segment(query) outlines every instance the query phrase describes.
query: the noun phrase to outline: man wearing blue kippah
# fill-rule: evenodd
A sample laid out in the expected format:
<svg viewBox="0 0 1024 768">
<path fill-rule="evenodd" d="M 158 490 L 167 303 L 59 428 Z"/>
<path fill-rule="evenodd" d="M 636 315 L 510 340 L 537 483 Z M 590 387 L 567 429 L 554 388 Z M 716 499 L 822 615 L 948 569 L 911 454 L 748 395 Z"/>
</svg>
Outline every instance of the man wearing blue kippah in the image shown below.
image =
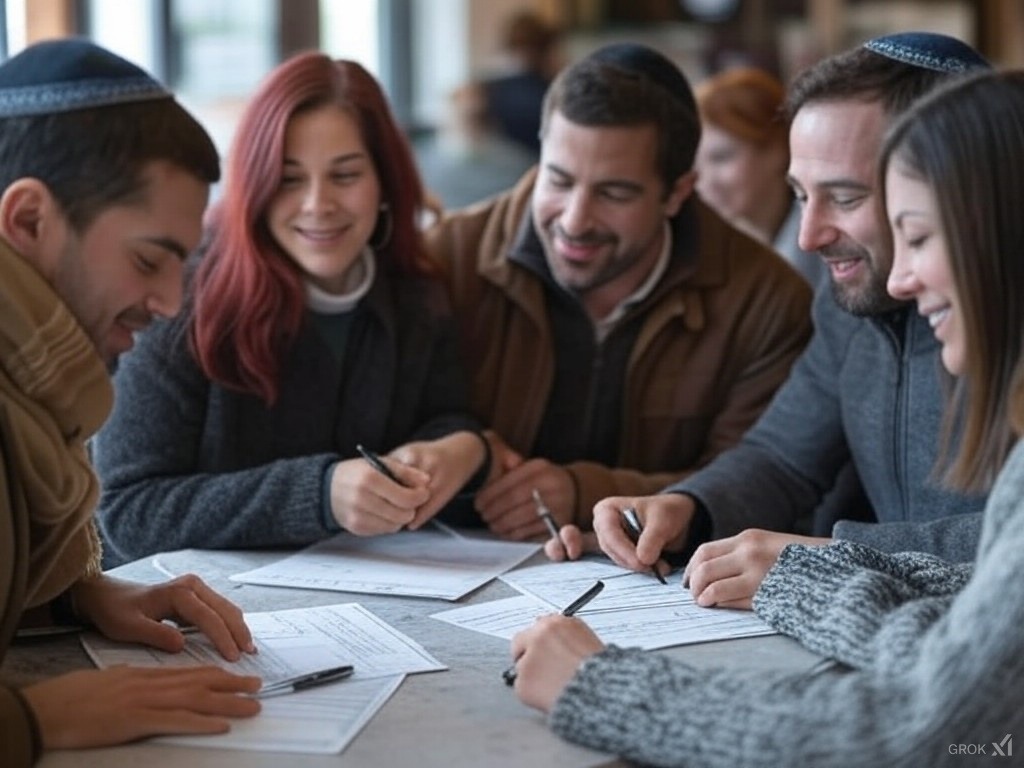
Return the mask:
<svg viewBox="0 0 1024 768">
<path fill-rule="evenodd" d="M 158 586 L 133 585 L 101 574 L 99 540 L 92 520 L 99 487 L 88 461 L 85 444 L 107 417 L 113 397 L 107 366 L 132 346 L 133 334 L 156 316 L 173 316 L 181 306 L 183 261 L 198 242 L 210 185 L 219 178 L 219 157 L 207 133 L 156 80 L 134 65 L 82 39 L 37 43 L 0 66 L 0 355 L 0 661 L 19 629 L 59 624 L 88 625 L 115 639 L 143 642 L 170 652 L 183 649 L 183 634 L 161 620 L 172 619 L 197 625 L 229 660 L 255 650 L 240 610 L 192 575 Z M 260 705 L 245 694 L 258 690 L 260 680 L 213 669 L 151 670 L 123 667 L 75 672 L 18 689 L 0 682 L 0 764 L 8 768 L 32 765 L 43 750 L 116 744 L 154 734 L 219 732 L 228 728 L 228 718 L 255 715 Z"/>
<path fill-rule="evenodd" d="M 892 260 L 889 232 L 876 202 L 875 158 L 887 125 L 919 96 L 960 73 L 989 67 L 986 61 L 963 42 L 937 34 L 904 33 L 871 40 L 859 48 L 822 62 L 798 76 L 790 88 L 787 107 L 791 117 L 789 181 L 802 208 L 800 246 L 818 252 L 831 273 L 831 290 L 819 289 L 813 309 L 815 336 L 768 410 L 735 449 L 656 497 L 605 499 L 594 512 L 601 547 L 623 565 L 644 570 L 659 557 L 694 547 L 695 531 L 711 529 L 713 541 L 700 546 L 689 561 L 685 577 L 700 605 L 747 608 L 764 575 L 788 543 L 825 544 L 832 539 L 794 536 L 794 523 L 814 511 L 844 465 L 852 463 L 878 521 L 817 520 L 818 535 L 851 540 L 887 551 L 924 551 L 956 562 L 974 559 L 984 498 L 944 490 L 936 466 L 942 447 L 943 382 L 937 343 L 927 318 L 917 315 L 914 304 L 894 299 L 885 290 Z M 635 547 L 618 532 L 617 511 L 624 505 L 634 505 L 645 519 L 647 536 Z M 840 518 L 856 514 L 859 510 L 841 510 Z"/>
<path fill-rule="evenodd" d="M 701 128 L 690 86 L 677 67 L 653 49 L 631 43 L 606 46 L 564 70 L 550 87 L 543 105 L 540 164 L 506 194 L 446 217 L 429 235 L 433 252 L 445 263 L 462 336 L 476 414 L 490 427 L 496 475 L 476 496 L 476 509 L 494 532 L 516 540 L 548 534 L 534 501 L 540 497 L 558 523 L 590 528 L 593 504 L 606 495 L 653 493 L 704 464 L 737 441 L 767 405 L 809 337 L 809 289 L 775 253 L 727 224 L 693 194 L 693 163 Z"/>
<path fill-rule="evenodd" d="M 834 532 L 880 545 L 913 542 L 955 553 L 954 531 L 965 554 L 975 552 L 982 499 L 945 494 L 930 479 L 940 440 L 937 420 L 943 404 L 936 373 L 939 352 L 927 320 L 886 295 L 886 280 L 898 295 L 907 293 L 888 276 L 893 262 L 876 186 L 877 158 L 887 126 L 919 96 L 959 73 L 988 66 L 970 47 L 942 35 L 914 34 L 885 37 L 820 63 L 798 77 L 791 88 L 790 181 L 802 205 L 801 247 L 819 252 L 830 268 L 833 287 L 815 297 L 815 337 L 772 404 L 740 445 L 666 495 L 603 501 L 594 513 L 603 548 L 634 568 L 656 561 L 663 546 L 680 546 L 695 515 L 709 515 L 713 528 L 790 522 L 793 508 L 810 509 L 851 456 L 881 517 L 888 508 L 892 523 Z M 1008 695 L 993 709 L 988 690 L 1016 691 L 999 657 L 974 656 L 968 633 L 957 636 L 940 623 L 947 606 L 971 578 L 971 563 L 952 565 L 920 552 L 888 556 L 870 547 L 846 541 L 827 546 L 788 546 L 755 595 L 754 608 L 765 622 L 836 662 L 834 674 L 714 668 L 602 643 L 580 620 L 550 615 L 512 639 L 518 697 L 547 713 L 550 726 L 564 738 L 650 766 L 957 766 L 967 764 L 951 730 L 987 742 L 1006 735 L 1007 703 L 1019 712 L 1020 695 Z M 791 536 L 743 535 L 706 545 L 690 562 L 690 582 L 705 604 L 750 605 L 750 596 Z M 618 508 L 634 504 L 647 525 L 638 546 L 618 534 Z M 960 669 L 949 669 L 951 655 L 966 659 Z"/>
</svg>

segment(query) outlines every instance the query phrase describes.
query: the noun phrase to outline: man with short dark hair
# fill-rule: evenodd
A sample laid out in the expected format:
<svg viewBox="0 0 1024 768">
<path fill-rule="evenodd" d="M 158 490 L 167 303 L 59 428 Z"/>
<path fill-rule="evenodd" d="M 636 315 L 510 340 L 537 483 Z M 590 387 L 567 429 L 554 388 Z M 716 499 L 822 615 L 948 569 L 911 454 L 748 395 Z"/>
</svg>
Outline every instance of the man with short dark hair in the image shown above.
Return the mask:
<svg viewBox="0 0 1024 768">
<path fill-rule="evenodd" d="M 508 193 L 445 218 L 429 235 L 432 250 L 445 264 L 462 337 L 476 415 L 491 428 L 497 476 L 476 495 L 476 507 L 494 532 L 517 540 L 547 533 L 535 507 L 535 489 L 559 523 L 589 527 L 594 503 L 605 495 L 651 493 L 703 465 L 736 441 L 767 404 L 809 336 L 809 291 L 798 275 L 773 252 L 725 223 L 693 194 L 693 163 L 701 127 L 687 80 L 667 58 L 642 45 L 609 45 L 562 71 L 545 96 L 540 165 Z"/>
<path fill-rule="evenodd" d="M 183 259 L 198 244 L 210 184 L 219 178 L 219 158 L 208 135 L 162 86 L 136 66 L 84 40 L 59 40 L 34 45 L 0 66 L 0 354 L 0 660 L 19 627 L 56 623 L 88 624 L 114 639 L 143 642 L 171 652 L 183 648 L 183 634 L 161 620 L 170 618 L 197 625 L 229 660 L 255 650 L 240 610 L 192 575 L 158 586 L 137 585 L 111 578 L 100 572 L 100 547 L 93 520 L 99 485 L 89 465 L 85 444 L 107 417 L 114 396 L 106 367 L 132 346 L 132 336 L 155 316 L 173 316 L 181 306 Z M 214 669 L 151 670 L 123 667 L 76 672 L 18 689 L 0 683 L 0 764 L 16 768 L 32 764 L 44 749 L 111 745 L 154 734 L 219 732 L 229 727 L 227 718 L 256 714 L 260 705 L 245 694 L 256 691 L 260 681 Z"/>
</svg>

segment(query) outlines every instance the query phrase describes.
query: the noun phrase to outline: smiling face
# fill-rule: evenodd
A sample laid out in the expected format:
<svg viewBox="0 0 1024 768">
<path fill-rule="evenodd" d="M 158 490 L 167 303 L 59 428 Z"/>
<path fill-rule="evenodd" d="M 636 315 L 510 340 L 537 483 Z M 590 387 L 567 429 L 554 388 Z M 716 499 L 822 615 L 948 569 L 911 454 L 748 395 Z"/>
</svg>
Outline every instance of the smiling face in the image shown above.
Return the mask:
<svg viewBox="0 0 1024 768">
<path fill-rule="evenodd" d="M 339 294 L 345 290 L 347 274 L 373 233 L 379 213 L 381 191 L 377 172 L 355 119 L 338 106 L 330 105 L 292 116 L 286 131 L 281 182 L 268 207 L 266 215 L 270 231 L 277 243 L 294 261 L 309 280 L 325 291 Z"/>
<path fill-rule="evenodd" d="M 895 308 L 899 304 L 885 291 L 892 258 L 883 220 L 877 214 L 875 202 L 875 163 L 887 122 L 882 106 L 879 102 L 833 101 L 810 103 L 800 108 L 791 125 L 789 182 L 802 208 L 798 243 L 801 249 L 818 253 L 829 267 L 834 296 L 843 308 L 856 315 L 873 315 Z"/>
<path fill-rule="evenodd" d="M 756 220 L 759 207 L 763 205 L 766 198 L 774 197 L 774 188 L 781 184 L 785 171 L 785 148 L 769 143 L 761 145 L 745 141 L 710 123 L 703 125 L 695 166 L 698 172 L 697 190 L 706 201 L 728 220 Z"/>
<path fill-rule="evenodd" d="M 53 229 L 54 237 L 44 247 L 48 252 L 46 273 L 53 286 L 92 341 L 102 358 L 109 363 L 133 346 L 133 333 L 147 326 L 155 316 L 173 317 L 181 307 L 184 257 L 200 243 L 202 216 L 208 198 L 208 186 L 191 174 L 165 161 L 152 161 L 143 171 L 145 184 L 140 200 L 109 207 L 99 213 L 80 233 L 75 233 L 65 221 Z"/>
<path fill-rule="evenodd" d="M 894 239 L 894 261 L 888 284 L 889 292 L 900 301 L 916 300 L 919 313 L 927 318 L 936 337 L 942 345 L 941 359 L 945 368 L 955 376 L 963 373 L 966 357 L 966 339 L 963 322 L 963 315 L 950 264 L 948 247 L 936 199 L 931 186 L 913 175 L 898 159 L 889 164 L 886 174 L 886 208 Z"/>
<path fill-rule="evenodd" d="M 552 115 L 543 139 L 540 169 L 532 199 L 532 213 L 551 273 L 562 286 L 576 293 L 592 318 L 602 318 L 640 285 L 655 265 L 663 244 L 665 221 L 676 214 L 692 188 L 692 175 L 683 176 L 667 196 L 657 166 L 657 131 L 653 125 L 592 127 L 577 125 L 557 112 Z"/>
</svg>

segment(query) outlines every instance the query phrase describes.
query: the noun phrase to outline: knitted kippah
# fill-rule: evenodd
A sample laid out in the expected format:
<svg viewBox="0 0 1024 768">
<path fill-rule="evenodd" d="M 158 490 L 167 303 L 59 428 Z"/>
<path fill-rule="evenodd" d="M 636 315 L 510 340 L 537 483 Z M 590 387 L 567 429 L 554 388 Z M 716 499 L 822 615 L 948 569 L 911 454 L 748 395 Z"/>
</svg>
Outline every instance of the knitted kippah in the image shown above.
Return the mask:
<svg viewBox="0 0 1024 768">
<path fill-rule="evenodd" d="M 71 38 L 43 42 L 32 45 L 0 65 L 0 118 L 49 114 L 125 103 L 174 98 L 170 92 L 138 66 L 86 40 Z"/>
<path fill-rule="evenodd" d="M 667 58 L 653 49 L 642 45 L 630 43 L 618 43 L 603 47 L 589 55 L 588 59 L 604 62 L 628 72 L 642 76 L 658 84 L 692 112 L 696 113 L 696 104 L 690 85 L 678 67 Z"/>
<path fill-rule="evenodd" d="M 954 73 L 991 68 L 991 64 L 974 49 L 962 41 L 946 35 L 926 32 L 905 32 L 875 38 L 863 44 L 865 48 L 888 58 L 919 67 L 942 72 Z"/>
</svg>

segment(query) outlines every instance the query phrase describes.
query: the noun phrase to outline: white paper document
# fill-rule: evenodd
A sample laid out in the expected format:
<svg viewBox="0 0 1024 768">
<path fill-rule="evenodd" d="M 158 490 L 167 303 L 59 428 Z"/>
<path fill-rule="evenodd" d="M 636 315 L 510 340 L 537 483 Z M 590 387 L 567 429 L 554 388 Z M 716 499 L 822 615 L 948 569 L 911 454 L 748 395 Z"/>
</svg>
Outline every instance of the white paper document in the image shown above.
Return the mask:
<svg viewBox="0 0 1024 768">
<path fill-rule="evenodd" d="M 288 752 L 339 753 L 399 686 L 404 674 L 445 670 L 445 666 L 414 641 L 356 603 L 249 614 L 245 617 L 260 652 L 233 663 L 224 659 L 203 635 L 189 635 L 183 652 L 174 654 L 134 644 L 114 642 L 93 633 L 82 635 L 82 646 L 100 669 L 119 664 L 153 667 L 182 667 L 212 664 L 237 673 L 259 675 L 266 682 L 352 663 L 355 671 L 350 678 L 300 692 L 264 699 L 262 713 L 251 720 L 236 720 L 228 734 L 197 737 L 167 737 L 170 742 L 200 746 Z"/>
<path fill-rule="evenodd" d="M 373 537 L 360 537 L 344 533 L 310 546 L 297 553 L 265 566 L 231 576 L 232 581 L 261 585 L 455 600 L 476 589 L 527 559 L 539 549 L 539 545 L 464 537 L 440 530 L 420 530 Z"/>
<path fill-rule="evenodd" d="M 586 561 L 555 563 L 517 570 L 504 575 L 501 579 L 521 592 L 521 596 L 444 611 L 431 617 L 464 628 L 507 639 L 531 625 L 537 617 L 561 610 L 600 578 L 606 589 L 576 614 L 605 642 L 627 647 L 653 649 L 700 642 L 775 634 L 771 628 L 751 612 L 701 607 L 695 604 L 688 590 L 683 589 L 678 580 L 670 580 L 669 586 L 662 585 L 652 575 L 632 572 L 605 561 Z"/>
</svg>

